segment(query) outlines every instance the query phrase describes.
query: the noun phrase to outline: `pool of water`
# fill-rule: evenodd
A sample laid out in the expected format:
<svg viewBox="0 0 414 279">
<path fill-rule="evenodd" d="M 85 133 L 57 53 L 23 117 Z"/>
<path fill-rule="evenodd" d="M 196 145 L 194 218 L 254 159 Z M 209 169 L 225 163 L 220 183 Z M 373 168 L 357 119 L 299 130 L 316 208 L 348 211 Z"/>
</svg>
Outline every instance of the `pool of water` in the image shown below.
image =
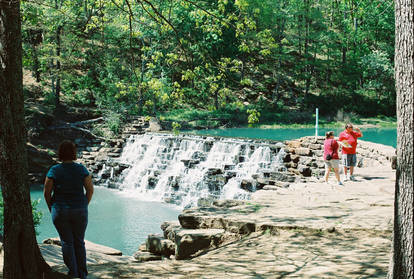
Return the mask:
<svg viewBox="0 0 414 279">
<path fill-rule="evenodd" d="M 89 221 L 85 239 L 100 244 L 120 250 L 126 255 L 131 255 L 138 250 L 138 246 L 146 240 L 148 234 L 157 233 L 162 233 L 160 226 L 164 221 L 176 221 L 181 209 L 175 207 L 171 205 L 157 202 L 146 202 L 130 196 L 117 190 L 113 190 L 103 187 L 95 187 L 94 195 L 89 207 Z M 39 233 L 37 237 L 38 243 L 49 237 L 57 237 L 58 235 L 52 223 L 51 217 L 43 197 L 43 186 L 32 186 L 31 191 L 31 196 L 32 200 L 41 200 L 38 209 L 44 214 L 41 223 L 37 229 Z"/>
<path fill-rule="evenodd" d="M 274 129 L 252 128 L 227 128 L 225 129 L 214 129 L 202 130 L 184 131 L 187 132 L 202 135 L 224 136 L 229 137 L 256 138 L 263 139 L 279 140 L 281 141 L 295 139 L 306 136 L 315 136 L 315 128 L 291 128 L 287 129 L 283 128 Z M 369 128 L 361 130 L 364 136 L 360 139 L 391 146 L 396 147 L 397 139 L 397 132 L 396 128 Z M 318 130 L 318 135 L 325 135 L 326 131 L 334 130 L 336 136 L 339 136 L 339 133 L 343 131 L 343 129 L 327 129 L 323 128 Z"/>
</svg>

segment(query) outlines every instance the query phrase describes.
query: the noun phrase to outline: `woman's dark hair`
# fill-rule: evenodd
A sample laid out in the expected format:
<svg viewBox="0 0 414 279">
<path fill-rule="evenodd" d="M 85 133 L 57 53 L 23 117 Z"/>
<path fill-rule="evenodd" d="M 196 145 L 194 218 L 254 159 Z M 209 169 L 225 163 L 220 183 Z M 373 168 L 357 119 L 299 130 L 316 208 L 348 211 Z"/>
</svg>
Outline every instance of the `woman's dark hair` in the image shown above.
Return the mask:
<svg viewBox="0 0 414 279">
<path fill-rule="evenodd" d="M 64 161 L 75 160 L 77 159 L 76 152 L 76 147 L 74 143 L 72 141 L 68 140 L 65 140 L 61 142 L 58 149 L 58 157 L 60 161 Z"/>
<path fill-rule="evenodd" d="M 327 132 L 326 133 L 326 139 L 327 139 L 332 136 L 334 135 L 334 131 L 329 131 Z"/>
<path fill-rule="evenodd" d="M 348 123 L 345 125 L 345 129 L 350 128 L 348 127 L 352 127 L 354 126 L 350 123 Z"/>
</svg>

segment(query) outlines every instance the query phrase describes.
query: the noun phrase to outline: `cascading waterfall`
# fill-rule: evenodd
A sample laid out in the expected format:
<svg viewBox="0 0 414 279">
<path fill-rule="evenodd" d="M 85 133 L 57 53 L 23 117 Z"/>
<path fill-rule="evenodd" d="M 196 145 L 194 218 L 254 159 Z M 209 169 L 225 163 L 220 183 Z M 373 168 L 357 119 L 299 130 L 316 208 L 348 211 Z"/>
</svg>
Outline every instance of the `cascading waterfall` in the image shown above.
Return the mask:
<svg viewBox="0 0 414 279">
<path fill-rule="evenodd" d="M 254 177 L 260 177 L 264 171 L 276 171 L 282 164 L 280 153 L 284 152 L 280 145 L 261 144 L 252 140 L 244 140 L 228 138 L 202 137 L 202 136 L 148 133 L 143 135 L 134 135 L 128 139 L 120 158 L 116 159 L 118 163 L 128 167 L 119 175 L 117 184 L 119 188 L 143 199 L 155 201 L 164 201 L 177 204 L 183 207 L 188 207 L 196 205 L 199 199 L 249 199 L 251 191 L 254 190 Z M 244 181 L 252 181 L 249 189 L 241 187 Z"/>
</svg>

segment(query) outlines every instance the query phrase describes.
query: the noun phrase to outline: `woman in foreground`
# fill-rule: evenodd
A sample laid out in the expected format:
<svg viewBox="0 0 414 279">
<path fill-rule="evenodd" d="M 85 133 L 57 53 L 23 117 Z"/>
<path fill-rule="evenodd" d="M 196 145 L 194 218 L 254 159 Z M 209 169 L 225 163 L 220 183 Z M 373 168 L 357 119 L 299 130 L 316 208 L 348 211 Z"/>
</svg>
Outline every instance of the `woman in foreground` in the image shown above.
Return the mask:
<svg viewBox="0 0 414 279">
<path fill-rule="evenodd" d="M 59 235 L 61 241 L 63 257 L 65 263 L 69 270 L 68 275 L 75 278 L 86 278 L 88 273 L 86 263 L 86 252 L 84 238 L 88 220 L 88 205 L 94 192 L 91 176 L 86 168 L 81 164 L 73 162 L 77 159 L 76 154 L 76 148 L 73 142 L 69 141 L 64 141 L 59 145 L 58 154 L 59 159 L 62 163 L 52 166 L 49 170 L 46 177 L 44 188 L 44 197 L 52 216 L 53 223 Z"/>
</svg>

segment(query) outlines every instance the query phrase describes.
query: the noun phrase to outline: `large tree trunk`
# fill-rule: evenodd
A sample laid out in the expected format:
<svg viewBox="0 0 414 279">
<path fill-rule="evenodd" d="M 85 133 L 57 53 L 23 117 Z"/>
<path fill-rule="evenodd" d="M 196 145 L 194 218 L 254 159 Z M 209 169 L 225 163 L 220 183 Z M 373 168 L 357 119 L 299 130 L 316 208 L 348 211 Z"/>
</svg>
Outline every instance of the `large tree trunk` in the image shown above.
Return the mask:
<svg viewBox="0 0 414 279">
<path fill-rule="evenodd" d="M 43 259 L 36 241 L 27 175 L 26 136 L 24 121 L 22 79 L 22 56 L 20 10 L 20 1 L 12 0 L 0 0 L 0 181 L 4 203 L 4 265 L 3 274 L 4 278 L 49 278 L 50 268 Z"/>
<path fill-rule="evenodd" d="M 414 128 L 414 22 L 413 0 L 395 0 L 395 19 L 396 25 L 395 32 L 396 36 L 395 61 L 395 69 L 397 100 L 398 135 L 397 150 L 397 171 L 396 178 L 394 224 L 393 247 L 393 253 L 388 278 L 401 279 L 414 278 L 414 271 L 413 267 L 414 259 L 413 253 L 414 237 L 413 225 L 414 197 L 413 184 L 414 166 L 414 152 L 413 148 Z"/>
</svg>

